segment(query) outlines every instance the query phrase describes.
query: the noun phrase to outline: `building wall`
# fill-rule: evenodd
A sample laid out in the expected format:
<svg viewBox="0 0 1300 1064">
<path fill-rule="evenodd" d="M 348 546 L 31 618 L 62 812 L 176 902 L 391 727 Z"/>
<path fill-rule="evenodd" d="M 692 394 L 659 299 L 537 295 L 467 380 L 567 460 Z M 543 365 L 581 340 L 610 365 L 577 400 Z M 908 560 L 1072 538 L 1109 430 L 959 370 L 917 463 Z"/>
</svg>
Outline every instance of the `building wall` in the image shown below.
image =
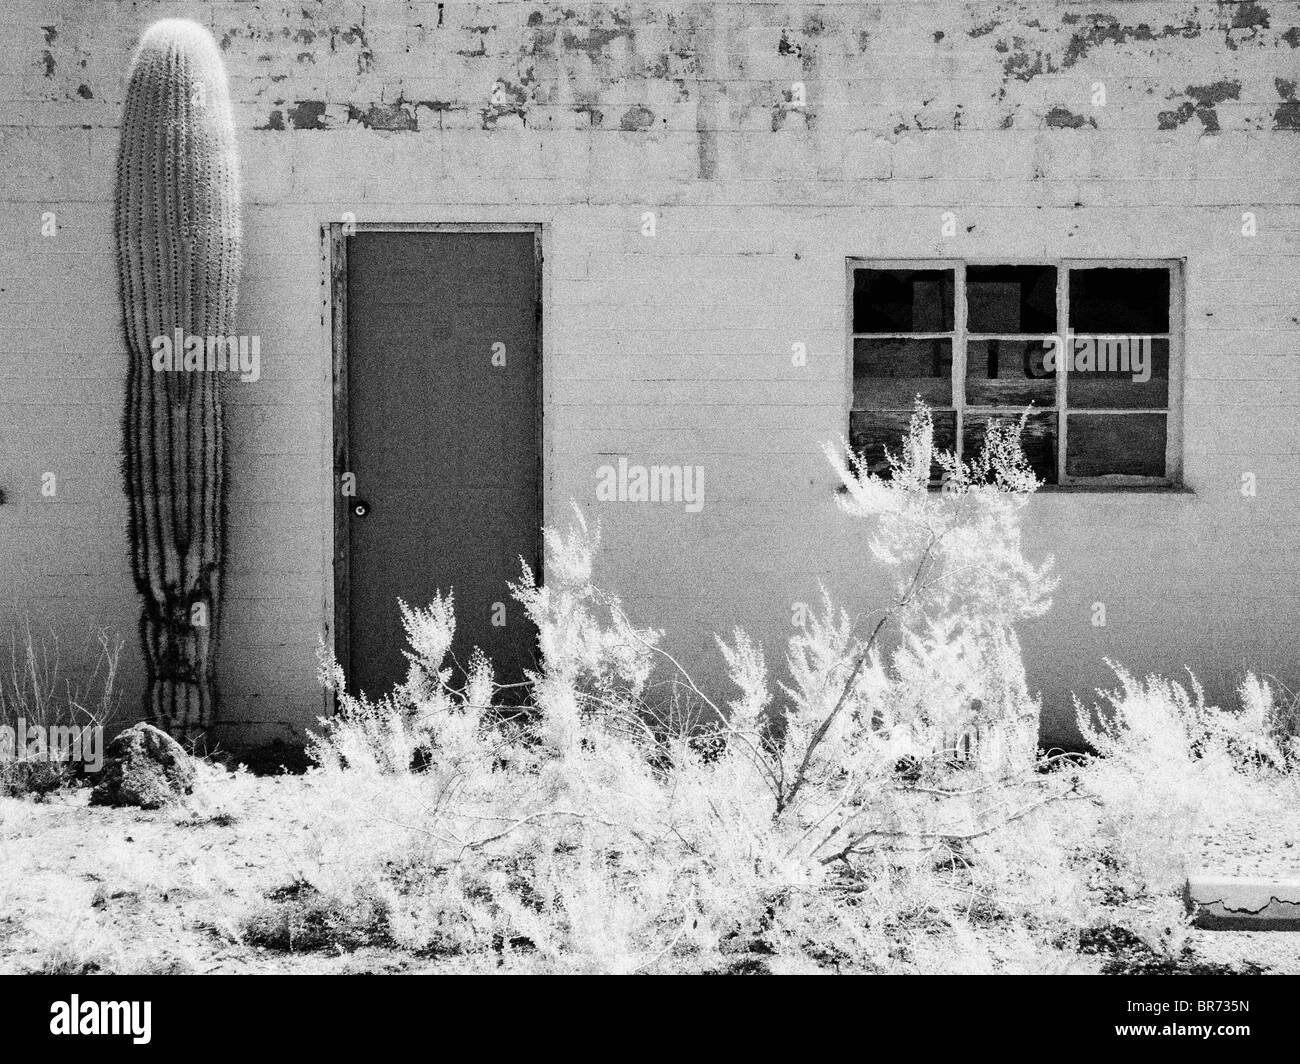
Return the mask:
<svg viewBox="0 0 1300 1064">
<path fill-rule="evenodd" d="M 59 626 L 106 623 L 127 637 L 124 691 L 130 708 L 142 688 L 118 455 L 124 369 L 111 230 L 112 165 L 127 63 L 140 32 L 153 18 L 184 14 L 209 26 L 225 54 L 237 113 L 247 211 L 240 331 L 262 336 L 262 380 L 227 390 L 231 468 L 229 570 L 220 675 L 230 744 L 294 737 L 325 705 L 314 678 L 315 646 L 331 615 L 330 373 L 321 230 L 330 221 L 539 221 L 545 228 L 545 497 L 548 522 L 563 521 L 569 499 L 604 521 L 600 576 L 687 661 L 717 680 L 710 633 L 746 625 L 778 656 L 795 602 L 815 600 L 819 580 L 855 609 L 882 601 L 860 525 L 838 514 L 821 444 L 847 431 L 845 257 L 1186 258 L 1185 493 L 1043 494 L 1032 502 L 1025 543 L 1032 558 L 1055 554 L 1062 579 L 1052 613 L 1023 631 L 1031 682 L 1045 694 L 1045 738 L 1069 740 L 1070 697 L 1107 681 L 1107 655 L 1142 671 L 1193 668 L 1220 697 L 1247 665 L 1297 684 L 1300 452 L 1294 418 L 1300 398 L 1300 189 L 1295 170 L 1300 146 L 1300 3 L 1144 2 L 635 3 L 623 4 L 360 2 L 353 0 L 95 3 L 5 0 L 0 26 L 0 432 L 0 603 Z M 596 502 L 596 468 L 620 453 L 634 462 L 704 465 L 704 510 Z M 794 342 L 807 344 L 807 366 L 791 365 Z M 44 473 L 57 474 L 56 496 L 41 495 Z M 46 211 L 57 216 L 57 236 L 41 235 Z M 655 213 L 656 236 L 641 235 L 644 212 Z M 1092 625 L 1096 602 L 1106 603 L 1106 627 Z"/>
</svg>

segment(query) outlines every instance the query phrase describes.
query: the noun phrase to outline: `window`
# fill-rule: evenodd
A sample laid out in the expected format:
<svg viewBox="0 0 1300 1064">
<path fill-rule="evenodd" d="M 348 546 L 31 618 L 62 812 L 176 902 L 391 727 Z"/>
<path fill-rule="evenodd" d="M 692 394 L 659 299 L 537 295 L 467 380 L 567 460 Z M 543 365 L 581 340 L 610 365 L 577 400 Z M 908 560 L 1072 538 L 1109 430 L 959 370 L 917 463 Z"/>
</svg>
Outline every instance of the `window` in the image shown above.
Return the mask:
<svg viewBox="0 0 1300 1064">
<path fill-rule="evenodd" d="M 978 451 L 990 418 L 1017 418 L 1031 406 L 1021 443 L 1036 475 L 1047 485 L 1106 488 L 1175 486 L 1180 482 L 1179 403 L 1181 388 L 1181 267 L 1173 261 L 1067 261 L 1044 264 L 979 264 L 949 261 L 883 262 L 850 259 L 852 375 L 850 444 L 871 470 L 885 471 L 885 448 L 898 452 L 917 395 L 933 410 L 936 446 L 968 457 Z"/>
</svg>

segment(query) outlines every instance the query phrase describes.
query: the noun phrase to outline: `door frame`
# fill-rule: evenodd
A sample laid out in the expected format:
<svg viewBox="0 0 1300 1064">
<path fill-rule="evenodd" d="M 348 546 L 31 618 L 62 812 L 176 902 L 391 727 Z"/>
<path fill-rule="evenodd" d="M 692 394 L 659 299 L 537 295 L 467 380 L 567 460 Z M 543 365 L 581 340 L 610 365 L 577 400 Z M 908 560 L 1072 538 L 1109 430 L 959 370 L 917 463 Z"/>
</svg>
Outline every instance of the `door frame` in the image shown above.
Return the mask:
<svg viewBox="0 0 1300 1064">
<path fill-rule="evenodd" d="M 332 501 L 332 543 L 327 552 L 331 562 L 326 580 L 323 628 L 336 661 L 346 670 L 350 664 L 350 574 L 349 508 L 341 493 L 341 476 L 349 470 L 347 236 L 363 232 L 532 233 L 536 292 L 535 431 L 536 470 L 534 478 L 538 524 L 534 539 L 532 565 L 538 583 L 543 581 L 542 527 L 545 523 L 544 458 L 544 418 L 546 407 L 543 375 L 545 342 L 544 323 L 547 296 L 544 246 L 549 227 L 543 223 L 508 222 L 335 222 L 322 225 L 327 332 L 330 346 L 331 408 L 329 495 Z M 338 692 L 326 692 L 325 713 L 332 716 L 338 709 Z"/>
</svg>

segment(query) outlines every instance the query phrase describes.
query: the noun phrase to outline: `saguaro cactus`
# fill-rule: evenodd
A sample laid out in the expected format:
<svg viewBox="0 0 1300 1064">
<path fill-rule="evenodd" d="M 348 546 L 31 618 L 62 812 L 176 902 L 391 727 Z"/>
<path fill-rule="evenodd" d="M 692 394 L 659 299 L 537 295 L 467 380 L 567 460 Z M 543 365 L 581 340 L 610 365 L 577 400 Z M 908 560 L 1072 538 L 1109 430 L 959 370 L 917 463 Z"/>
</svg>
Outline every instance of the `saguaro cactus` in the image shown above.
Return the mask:
<svg viewBox="0 0 1300 1064">
<path fill-rule="evenodd" d="M 175 351 L 175 369 L 155 368 L 154 354 L 165 338 L 231 336 L 240 265 L 241 225 L 235 136 L 223 62 L 212 36 L 194 21 L 168 19 L 149 27 L 131 64 L 121 128 L 117 170 L 115 220 L 119 280 L 129 364 L 124 429 L 124 479 L 130 502 L 130 540 L 135 583 L 144 600 L 140 628 L 148 676 L 146 711 L 155 723 L 182 739 L 197 739 L 214 720 L 217 698 L 214 674 L 225 534 L 225 466 L 221 378 L 205 365 L 183 369 L 182 351 Z"/>
</svg>

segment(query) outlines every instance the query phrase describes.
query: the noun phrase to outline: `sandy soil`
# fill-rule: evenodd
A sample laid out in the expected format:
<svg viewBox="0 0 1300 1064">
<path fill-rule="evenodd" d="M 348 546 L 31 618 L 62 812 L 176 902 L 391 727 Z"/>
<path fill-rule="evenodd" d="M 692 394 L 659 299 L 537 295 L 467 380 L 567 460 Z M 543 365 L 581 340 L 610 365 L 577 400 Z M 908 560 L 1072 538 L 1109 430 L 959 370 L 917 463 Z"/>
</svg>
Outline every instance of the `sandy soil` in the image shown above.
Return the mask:
<svg viewBox="0 0 1300 1064">
<path fill-rule="evenodd" d="M 204 781 L 203 796 L 185 810 L 153 811 L 88 807 L 88 790 L 62 793 L 42 803 L 0 798 L 0 971 L 9 973 L 35 970 L 204 973 L 365 971 L 403 970 L 409 959 L 375 950 L 336 957 L 322 953 L 284 954 L 244 945 L 237 935 L 238 916 L 267 892 L 292 880 L 293 872 L 281 855 L 278 840 L 304 827 L 294 819 L 289 791 L 311 785 L 302 777 L 233 776 L 212 771 Z"/>
<path fill-rule="evenodd" d="M 1285 879 L 1300 879 L 1300 783 L 1293 782 L 1262 794 L 1244 808 L 1231 805 L 1216 810 L 1197 854 L 1193 855 L 1190 864 L 1194 870 L 1234 876 Z"/>
<path fill-rule="evenodd" d="M 0 972 L 348 973 L 429 971 L 430 961 L 394 951 L 284 953 L 251 946 L 239 940 L 239 919 L 268 892 L 292 882 L 296 873 L 279 842 L 307 826 L 295 817 L 294 791 L 314 786 L 312 777 L 231 775 L 205 766 L 200 794 L 188 808 L 153 812 L 88 807 L 86 790 L 59 794 L 44 802 L 0 798 Z M 1263 870 L 1297 872 L 1300 844 L 1300 801 L 1277 802 L 1232 825 L 1220 825 L 1191 863 L 1258 874 Z M 1276 973 L 1300 974 L 1300 933 L 1193 931 L 1186 942 L 1197 961 L 1239 967 L 1248 961 Z M 1085 957 L 1070 970 L 1098 971 L 1106 957 Z"/>
</svg>

